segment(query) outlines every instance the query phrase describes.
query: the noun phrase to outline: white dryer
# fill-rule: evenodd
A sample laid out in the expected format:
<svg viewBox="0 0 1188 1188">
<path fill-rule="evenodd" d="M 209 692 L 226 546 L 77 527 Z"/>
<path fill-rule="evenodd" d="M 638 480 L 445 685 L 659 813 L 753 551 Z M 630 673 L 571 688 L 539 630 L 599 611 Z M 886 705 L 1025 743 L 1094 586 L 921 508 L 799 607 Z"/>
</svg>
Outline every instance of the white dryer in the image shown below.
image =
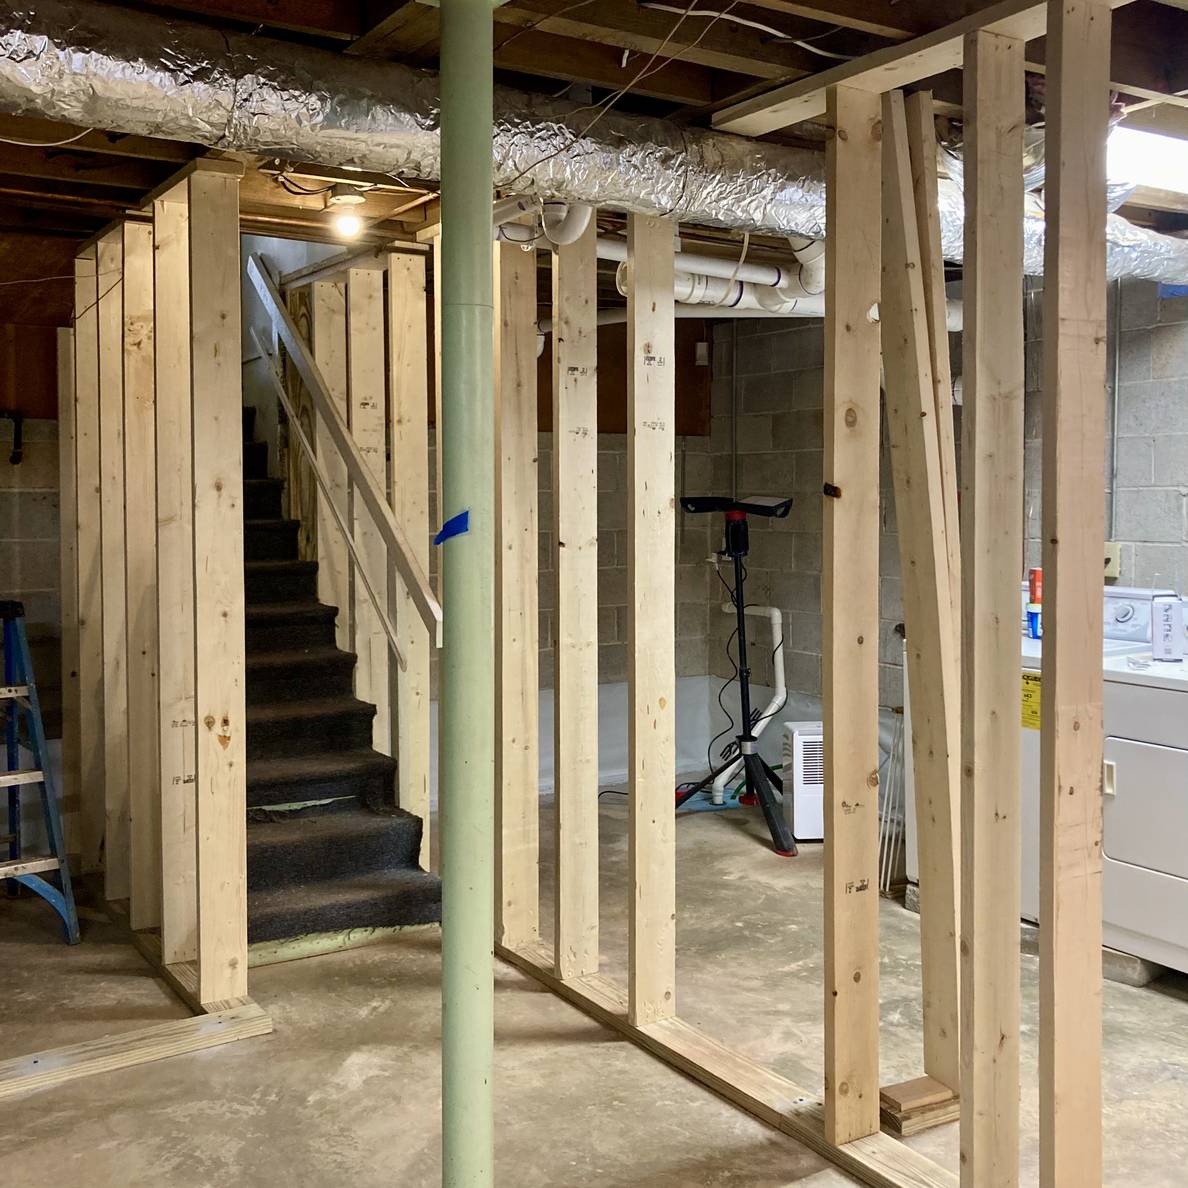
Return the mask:
<svg viewBox="0 0 1188 1188">
<path fill-rule="evenodd" d="M 1159 590 L 1114 587 L 1105 589 L 1103 659 L 1105 785 L 1103 803 L 1103 937 L 1105 945 L 1188 973 L 1188 662 L 1176 664 L 1152 661 L 1150 651 L 1151 600 Z M 1021 724 L 1021 906 L 1023 919 L 1039 922 L 1039 732 L 1036 719 L 1024 709 Z M 910 881 L 919 880 L 910 746 L 905 757 L 907 788 L 907 871 Z M 1022 639 L 1022 678 L 1034 693 L 1041 668 L 1041 640 Z"/>
</svg>

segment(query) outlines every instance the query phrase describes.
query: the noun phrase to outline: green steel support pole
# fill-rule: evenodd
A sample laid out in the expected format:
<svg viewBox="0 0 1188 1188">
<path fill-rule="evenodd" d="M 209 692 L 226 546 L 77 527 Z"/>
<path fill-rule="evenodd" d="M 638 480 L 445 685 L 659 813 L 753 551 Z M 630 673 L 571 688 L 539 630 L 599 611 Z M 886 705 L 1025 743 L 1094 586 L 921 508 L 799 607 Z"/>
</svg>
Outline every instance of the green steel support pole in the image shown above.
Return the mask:
<svg viewBox="0 0 1188 1188">
<path fill-rule="evenodd" d="M 444 543 L 444 650 L 442 654 L 440 811 L 443 900 L 442 1181 L 444 1188 L 489 1188 L 493 1183 L 493 1119 L 494 619 L 494 428 L 492 230 L 492 0 L 441 0 L 441 275 L 442 369 L 443 495 L 442 522 L 468 510 L 469 530 Z"/>
</svg>

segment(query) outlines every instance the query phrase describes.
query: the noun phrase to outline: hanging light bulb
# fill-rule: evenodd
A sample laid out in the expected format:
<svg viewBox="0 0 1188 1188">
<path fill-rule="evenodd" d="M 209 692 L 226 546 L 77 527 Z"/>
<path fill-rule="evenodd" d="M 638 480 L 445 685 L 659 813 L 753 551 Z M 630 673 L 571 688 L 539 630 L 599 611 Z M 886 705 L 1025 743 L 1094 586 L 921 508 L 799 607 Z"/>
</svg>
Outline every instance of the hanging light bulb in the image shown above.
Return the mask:
<svg viewBox="0 0 1188 1188">
<path fill-rule="evenodd" d="M 336 235 L 344 239 L 353 239 L 360 234 L 363 224 L 360 216 L 350 211 L 341 211 L 334 216 L 333 227 Z"/>
<path fill-rule="evenodd" d="M 333 188 L 326 200 L 326 209 L 333 212 L 332 227 L 337 236 L 344 239 L 352 239 L 358 236 L 363 228 L 363 220 L 357 210 L 365 201 L 363 194 L 354 186 L 339 182 Z"/>
</svg>

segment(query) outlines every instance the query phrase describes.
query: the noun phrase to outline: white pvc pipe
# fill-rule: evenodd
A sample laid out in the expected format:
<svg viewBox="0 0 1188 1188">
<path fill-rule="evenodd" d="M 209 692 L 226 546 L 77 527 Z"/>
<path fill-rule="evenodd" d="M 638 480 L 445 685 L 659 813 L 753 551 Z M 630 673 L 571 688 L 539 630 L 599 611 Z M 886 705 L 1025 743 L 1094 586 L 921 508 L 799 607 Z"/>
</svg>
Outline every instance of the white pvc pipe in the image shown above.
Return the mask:
<svg viewBox="0 0 1188 1188">
<path fill-rule="evenodd" d="M 593 215 L 593 207 L 587 204 L 556 202 L 546 202 L 543 207 L 542 216 L 542 230 L 546 239 L 555 246 L 564 246 L 572 244 L 585 232 Z"/>
<path fill-rule="evenodd" d="M 768 618 L 772 632 L 773 694 L 751 733 L 758 738 L 785 702 L 787 697 L 783 654 L 783 628 L 782 613 L 778 608 L 769 606 L 745 606 L 745 615 Z M 723 805 L 725 788 L 737 774 L 742 762 L 741 756 L 714 779 L 712 786 L 712 804 Z M 736 614 L 734 605 L 730 603 L 721 603 L 720 608 L 724 613 L 732 615 Z"/>
</svg>

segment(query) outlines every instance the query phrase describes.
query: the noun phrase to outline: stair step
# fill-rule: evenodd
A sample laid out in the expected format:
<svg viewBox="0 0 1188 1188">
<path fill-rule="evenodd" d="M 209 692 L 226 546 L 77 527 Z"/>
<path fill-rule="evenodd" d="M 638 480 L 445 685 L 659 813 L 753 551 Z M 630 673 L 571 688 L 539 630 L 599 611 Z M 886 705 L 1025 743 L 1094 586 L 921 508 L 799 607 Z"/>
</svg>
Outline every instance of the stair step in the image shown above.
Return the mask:
<svg viewBox="0 0 1188 1188">
<path fill-rule="evenodd" d="M 269 478 L 268 459 L 268 443 L 249 439 L 245 439 L 243 443 L 243 478 L 249 480 L 261 480 Z"/>
<path fill-rule="evenodd" d="M 264 479 L 269 477 L 268 468 L 268 446 L 266 442 L 245 441 L 243 447 L 243 478 L 248 479 Z"/>
<path fill-rule="evenodd" d="M 319 808 L 272 815 L 272 819 L 252 819 L 247 826 L 248 891 L 260 891 L 282 887 L 299 888 L 306 884 L 405 867 L 417 868 L 423 823 L 414 815 L 395 808 L 383 814 L 354 804 L 347 810 L 329 811 Z"/>
<path fill-rule="evenodd" d="M 392 758 L 368 749 L 350 751 L 249 760 L 246 771 L 248 808 L 260 808 L 334 798 L 355 797 L 359 802 L 381 807 L 393 803 L 396 765 Z"/>
<path fill-rule="evenodd" d="M 247 711 L 247 756 L 249 760 L 262 758 L 326 752 L 356 751 L 371 746 L 372 725 L 376 710 L 374 705 L 349 697 L 279 702 L 252 706 Z"/>
<path fill-rule="evenodd" d="M 283 516 L 282 504 L 285 483 L 283 479 L 260 478 L 244 480 L 243 512 L 245 519 L 277 519 Z"/>
<path fill-rule="evenodd" d="M 246 657 L 246 691 L 248 705 L 258 705 L 278 701 L 329 697 L 338 695 L 349 696 L 353 691 L 354 654 L 343 652 L 333 647 L 302 648 L 249 653 Z"/>
<path fill-rule="evenodd" d="M 317 562 L 305 560 L 253 561 L 245 561 L 245 595 L 249 609 L 253 604 L 289 602 L 303 599 L 316 600 Z"/>
<path fill-rule="evenodd" d="M 275 651 L 314 646 L 333 647 L 335 643 L 335 626 L 338 609 L 312 600 L 268 603 L 248 603 L 246 610 L 246 647 L 248 652 Z"/>
<path fill-rule="evenodd" d="M 389 927 L 440 922 L 441 886 L 438 878 L 417 868 L 401 868 L 309 883 L 299 887 L 282 887 L 248 893 L 248 943 L 277 940 L 314 933 L 338 931 L 362 927 Z"/>
<path fill-rule="evenodd" d="M 244 554 L 246 560 L 276 560 L 297 559 L 297 541 L 300 525 L 298 520 L 278 519 L 268 519 L 258 520 L 244 519 Z"/>
</svg>

